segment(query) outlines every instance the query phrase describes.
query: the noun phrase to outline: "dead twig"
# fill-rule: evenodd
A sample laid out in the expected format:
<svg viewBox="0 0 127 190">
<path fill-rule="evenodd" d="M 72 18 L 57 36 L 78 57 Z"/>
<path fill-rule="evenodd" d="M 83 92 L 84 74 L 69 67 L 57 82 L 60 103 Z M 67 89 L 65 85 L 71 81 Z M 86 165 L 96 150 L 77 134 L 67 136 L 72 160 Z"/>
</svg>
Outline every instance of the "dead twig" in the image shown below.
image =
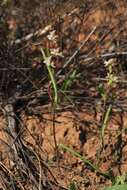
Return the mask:
<svg viewBox="0 0 127 190">
<path fill-rule="evenodd" d="M 89 55 L 81 55 L 79 58 L 80 62 L 81 60 L 83 64 L 84 63 L 95 60 L 99 59 L 103 59 L 116 57 L 121 56 L 127 56 L 127 52 L 125 51 L 126 52 L 122 51 L 124 52 L 115 52 L 102 54 L 97 56 L 89 57 L 87 56 Z"/>
<path fill-rule="evenodd" d="M 80 46 L 73 54 L 63 66 L 62 69 L 59 70 L 56 75 L 57 76 L 61 73 L 63 69 L 69 65 L 69 64 L 75 57 L 83 47 L 87 42 L 95 31 L 97 27 L 95 26 L 87 37 Z"/>
</svg>

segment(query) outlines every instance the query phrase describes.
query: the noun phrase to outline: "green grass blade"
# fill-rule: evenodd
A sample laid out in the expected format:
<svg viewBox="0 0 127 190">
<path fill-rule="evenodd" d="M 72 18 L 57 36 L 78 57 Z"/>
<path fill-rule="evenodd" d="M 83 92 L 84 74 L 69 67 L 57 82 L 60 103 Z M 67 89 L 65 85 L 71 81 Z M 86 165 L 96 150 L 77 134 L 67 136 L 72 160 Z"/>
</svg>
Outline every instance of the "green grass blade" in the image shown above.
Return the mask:
<svg viewBox="0 0 127 190">
<path fill-rule="evenodd" d="M 69 190 L 77 190 L 78 189 L 75 183 L 76 182 L 71 182 L 69 186 Z"/>
<path fill-rule="evenodd" d="M 92 168 L 90 169 L 92 169 L 97 172 L 101 175 L 103 175 L 105 177 L 111 178 L 110 174 L 106 173 L 104 173 L 101 171 L 100 170 L 97 166 L 91 163 L 91 161 L 90 161 L 84 157 L 85 156 L 79 155 L 81 154 L 77 152 L 71 148 L 66 146 L 66 145 L 61 144 L 60 143 L 59 148 L 66 151 L 70 153 L 74 156 L 79 158 L 86 164 Z"/>
<path fill-rule="evenodd" d="M 110 114 L 111 114 L 112 109 L 112 105 L 111 103 L 108 107 L 107 111 L 106 109 L 106 115 L 105 113 L 103 124 L 101 130 L 101 136 L 102 144 L 104 144 L 104 136 L 105 130 L 107 126 L 109 119 Z"/>
<path fill-rule="evenodd" d="M 63 84 L 61 88 L 62 91 L 67 91 L 65 90 L 69 89 L 76 79 L 79 78 L 80 74 L 79 72 L 78 74 L 76 69 L 74 70 L 70 73 L 68 75 L 66 79 L 65 79 Z"/>
<path fill-rule="evenodd" d="M 122 184 L 124 185 L 116 185 L 102 189 L 105 190 L 127 190 L 127 184 Z"/>
</svg>

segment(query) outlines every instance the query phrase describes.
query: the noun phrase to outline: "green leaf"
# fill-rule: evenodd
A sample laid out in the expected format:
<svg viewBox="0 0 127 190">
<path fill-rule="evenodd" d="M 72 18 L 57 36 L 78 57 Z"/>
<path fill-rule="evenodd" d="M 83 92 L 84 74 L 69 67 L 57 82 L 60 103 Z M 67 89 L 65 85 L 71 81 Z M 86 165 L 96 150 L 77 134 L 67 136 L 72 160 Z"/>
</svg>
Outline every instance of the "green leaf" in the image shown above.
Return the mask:
<svg viewBox="0 0 127 190">
<path fill-rule="evenodd" d="M 108 187 L 102 190 L 127 190 L 127 184 L 122 184 L 124 185 L 113 185 L 115 186 Z"/>
<path fill-rule="evenodd" d="M 2 6 L 9 7 L 10 6 L 12 1 L 10 0 L 3 0 L 2 2 Z"/>
<path fill-rule="evenodd" d="M 71 182 L 69 188 L 69 190 L 77 190 L 77 186 L 76 186 L 75 182 Z"/>
<path fill-rule="evenodd" d="M 61 144 L 59 144 L 59 149 L 61 149 L 70 153 L 74 156 L 80 158 L 83 162 L 89 166 L 95 171 L 99 173 L 99 174 L 104 176 L 105 177 L 111 178 L 110 174 L 108 173 L 104 173 L 97 167 L 99 166 L 94 165 L 94 164 L 79 153 L 71 148 L 66 146 L 67 145 Z"/>
<path fill-rule="evenodd" d="M 80 77 L 80 73 L 79 72 L 78 74 L 76 69 L 74 70 L 70 73 L 69 74 L 65 80 L 61 88 L 62 91 L 65 91 L 70 88 L 73 83 L 74 83 L 74 81 Z"/>
<path fill-rule="evenodd" d="M 103 97 L 104 98 L 106 93 L 104 88 L 103 84 L 99 84 L 98 89 L 98 91 L 102 98 Z"/>
</svg>

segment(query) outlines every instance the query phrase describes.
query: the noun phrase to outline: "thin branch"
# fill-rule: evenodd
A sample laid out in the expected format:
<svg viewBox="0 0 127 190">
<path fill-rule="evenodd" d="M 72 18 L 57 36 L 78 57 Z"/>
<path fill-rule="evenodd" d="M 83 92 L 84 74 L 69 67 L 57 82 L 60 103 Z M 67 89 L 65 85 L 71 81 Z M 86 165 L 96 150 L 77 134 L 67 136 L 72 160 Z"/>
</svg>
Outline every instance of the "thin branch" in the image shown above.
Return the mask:
<svg viewBox="0 0 127 190">
<path fill-rule="evenodd" d="M 87 55 L 83 55 L 79 57 L 80 61 L 83 61 L 83 63 L 91 61 L 98 59 L 111 58 L 118 56 L 127 56 L 127 52 L 126 51 L 124 52 L 115 52 L 102 54 L 97 56 L 89 57 Z"/>
<path fill-rule="evenodd" d="M 58 76 L 62 71 L 63 69 L 69 65 L 69 64 L 75 57 L 83 47 L 87 42 L 95 31 L 97 27 L 95 26 L 87 37 L 80 46 L 73 54 L 63 66 L 61 70 L 58 71 L 56 75 Z"/>
</svg>

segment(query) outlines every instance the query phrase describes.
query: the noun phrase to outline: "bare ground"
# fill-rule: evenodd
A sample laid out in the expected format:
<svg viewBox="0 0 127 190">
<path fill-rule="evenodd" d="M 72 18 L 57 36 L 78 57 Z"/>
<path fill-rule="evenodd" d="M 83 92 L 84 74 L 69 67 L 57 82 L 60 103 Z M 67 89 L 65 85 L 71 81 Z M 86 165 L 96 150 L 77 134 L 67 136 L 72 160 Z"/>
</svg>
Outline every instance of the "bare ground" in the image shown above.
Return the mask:
<svg viewBox="0 0 127 190">
<path fill-rule="evenodd" d="M 123 0 L 117 1 L 79 1 L 75 4 L 73 1 L 57 2 L 53 3 L 50 1 L 23 1 L 19 2 L 14 1 L 7 7 L 1 7 L 1 38 L 0 56 L 1 62 L 1 82 L 0 86 L 1 92 L 0 142 L 0 189 L 52 189 L 68 189 L 72 183 L 76 184 L 76 189 L 83 190 L 98 190 L 104 187 L 112 184 L 113 179 L 127 171 L 127 160 L 126 156 L 127 146 L 127 142 L 126 127 L 127 123 L 126 104 L 126 58 L 126 40 L 126 4 Z M 40 48 L 59 48 L 65 58 L 54 58 L 55 70 L 57 74 L 61 70 L 60 74 L 56 76 L 58 86 L 59 90 L 65 78 L 70 71 L 75 69 L 82 75 L 71 85 L 70 89 L 66 92 L 66 96 L 59 92 L 60 100 L 58 108 L 53 112 L 51 94 L 51 86 L 45 66 L 42 62 Z M 113 108 L 105 132 L 103 150 L 101 145 L 100 133 L 103 121 L 103 117 L 106 109 L 111 101 L 110 97 L 105 106 L 98 92 L 98 87 L 100 83 L 106 85 L 105 77 L 106 73 L 103 62 L 113 57 L 115 64 L 115 71 L 119 77 L 119 83 L 108 93 L 116 95 L 115 101 L 113 101 Z M 15 127 L 14 131 L 15 137 L 10 135 L 8 128 L 8 116 L 4 107 L 10 103 L 14 108 Z M 71 151 L 66 151 L 58 146 L 61 144 L 65 145 L 73 150 L 78 152 L 92 163 L 98 166 L 99 170 L 95 171 L 85 162 Z M 28 35 L 41 28 L 41 31 L 50 24 L 49 30 L 42 35 L 39 33 L 28 39 Z M 57 36 L 57 41 L 49 41 L 48 36 L 54 29 Z M 68 61 L 81 46 L 81 42 L 85 42 L 83 47 L 77 53 L 72 60 Z M 63 65 L 69 61 L 67 66 L 63 69 Z M 17 43 L 16 39 L 22 39 Z M 16 152 L 14 151 L 16 146 Z M 102 174 L 108 174 L 108 176 Z"/>
</svg>

